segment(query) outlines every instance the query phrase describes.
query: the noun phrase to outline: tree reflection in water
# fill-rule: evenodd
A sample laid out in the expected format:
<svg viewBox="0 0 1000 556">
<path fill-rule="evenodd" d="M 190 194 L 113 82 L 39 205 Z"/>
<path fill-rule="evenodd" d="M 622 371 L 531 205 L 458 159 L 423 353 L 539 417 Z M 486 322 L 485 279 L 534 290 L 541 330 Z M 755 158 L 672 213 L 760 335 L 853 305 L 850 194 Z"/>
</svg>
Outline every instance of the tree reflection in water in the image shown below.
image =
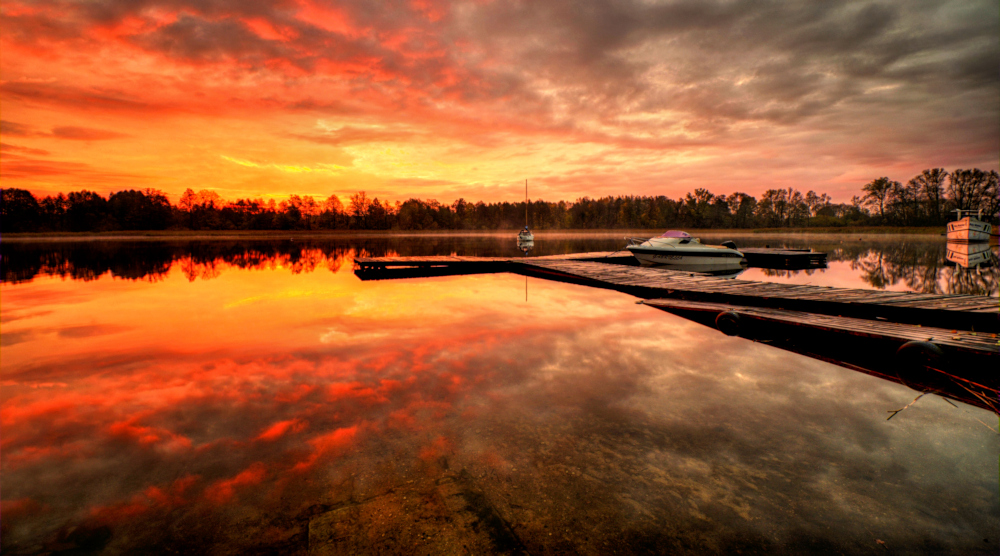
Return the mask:
<svg viewBox="0 0 1000 556">
<path fill-rule="evenodd" d="M 0 281 L 14 283 L 29 282 L 36 276 L 58 276 L 75 280 L 90 281 L 108 273 L 115 278 L 155 282 L 163 279 L 175 263 L 190 280 L 215 278 L 227 267 L 252 270 L 286 268 L 295 274 L 325 269 L 336 272 L 345 261 L 357 256 L 369 257 L 446 255 L 460 253 L 467 256 L 513 256 L 522 254 L 509 235 L 490 235 L 471 238 L 460 236 L 416 236 L 348 237 L 284 240 L 99 241 L 67 241 L 33 242 L 5 241 L 0 245 Z M 619 249 L 621 240 L 590 237 L 547 240 L 536 252 L 543 255 L 601 250 L 612 251 Z"/>
<path fill-rule="evenodd" d="M 950 294 L 996 295 L 998 290 L 998 274 L 996 266 L 967 269 L 945 260 L 945 244 L 933 245 L 900 243 L 871 247 L 850 262 L 852 270 L 860 271 L 864 280 L 874 288 L 883 289 L 901 282 L 910 290 L 923 293 Z"/>
<path fill-rule="evenodd" d="M 780 269 L 762 268 L 760 269 L 764 276 L 778 278 L 790 278 L 799 275 L 800 273 L 809 276 L 814 275 L 819 269 Z"/>
<path fill-rule="evenodd" d="M 479 236 L 394 236 L 272 240 L 67 241 L 37 242 L 4 241 L 0 246 L 0 281 L 14 283 L 27 282 L 39 275 L 52 275 L 75 280 L 94 280 L 105 274 L 128 280 L 160 281 L 176 264 L 189 280 L 216 278 L 228 267 L 243 269 L 287 269 L 296 274 L 324 269 L 335 271 L 353 257 L 457 255 L 472 256 L 516 256 L 521 254 L 511 236 L 504 234 Z M 844 238 L 784 241 L 788 246 L 801 247 L 808 246 L 827 253 L 830 264 L 845 263 L 869 287 L 884 289 L 902 284 L 908 290 L 922 293 L 996 295 L 1000 281 L 996 264 L 967 270 L 946 260 L 946 243 L 922 239 L 854 241 Z M 593 251 L 618 251 L 622 241 L 614 236 L 567 236 L 540 239 L 532 252 L 534 256 Z M 817 277 L 816 284 L 822 283 L 822 269 L 791 270 L 781 269 L 759 269 L 764 277 L 786 279 L 803 274 Z M 739 245 L 776 247 L 774 239 L 735 237 Z"/>
</svg>

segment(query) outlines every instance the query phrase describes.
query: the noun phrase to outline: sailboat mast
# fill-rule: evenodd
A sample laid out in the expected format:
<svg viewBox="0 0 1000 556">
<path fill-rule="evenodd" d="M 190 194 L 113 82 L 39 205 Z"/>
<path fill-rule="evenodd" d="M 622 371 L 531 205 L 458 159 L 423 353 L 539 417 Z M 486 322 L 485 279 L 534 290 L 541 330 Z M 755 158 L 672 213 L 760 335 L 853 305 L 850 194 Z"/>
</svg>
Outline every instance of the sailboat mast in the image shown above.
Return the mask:
<svg viewBox="0 0 1000 556">
<path fill-rule="evenodd" d="M 527 181 L 528 181 L 526 178 L 525 183 L 525 200 L 526 198 L 525 205 L 525 226 L 527 229 L 528 225 L 528 202 Z"/>
</svg>

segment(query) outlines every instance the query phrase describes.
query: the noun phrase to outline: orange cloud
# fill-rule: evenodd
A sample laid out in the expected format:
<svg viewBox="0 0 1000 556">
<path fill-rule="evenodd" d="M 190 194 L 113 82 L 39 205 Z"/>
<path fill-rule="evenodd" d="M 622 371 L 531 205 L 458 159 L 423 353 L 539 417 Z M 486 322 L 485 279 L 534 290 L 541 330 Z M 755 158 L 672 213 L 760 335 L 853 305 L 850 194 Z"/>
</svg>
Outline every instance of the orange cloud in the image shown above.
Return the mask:
<svg viewBox="0 0 1000 556">
<path fill-rule="evenodd" d="M 247 469 L 243 471 L 231 478 L 218 481 L 210 485 L 205 491 L 204 495 L 207 500 L 217 505 L 221 505 L 231 500 L 236 493 L 237 489 L 248 486 L 259 484 L 265 477 L 267 473 L 264 465 L 260 462 L 256 462 Z"/>
<path fill-rule="evenodd" d="M 281 437 L 290 432 L 296 433 L 306 429 L 307 423 L 299 419 L 290 419 L 292 420 L 281 421 L 271 426 L 255 438 L 258 440 L 272 441 Z"/>
<path fill-rule="evenodd" d="M 138 181 L 173 195 L 211 183 L 225 198 L 321 193 L 347 195 L 362 188 L 390 201 L 410 198 L 512 200 L 519 198 L 514 184 L 531 177 L 537 198 L 549 200 L 627 194 L 680 196 L 700 186 L 721 194 L 791 186 L 829 192 L 840 202 L 857 193 L 864 176 L 887 175 L 904 181 L 927 166 L 996 168 L 1000 114 L 994 103 L 996 46 L 981 47 L 994 33 L 995 13 L 948 18 L 921 4 L 891 3 L 865 10 L 865 40 L 849 40 L 859 32 L 855 9 L 805 9 L 796 5 L 772 5 L 758 15 L 735 5 L 688 5 L 598 2 L 588 11 L 557 3 L 454 2 L 410 0 L 386 11 L 358 1 L 198 2 L 179 0 L 110 4 L 44 0 L 34 3 L 6 2 L 3 11 L 4 116 L 31 129 L 52 129 L 51 134 L 31 136 L 23 148 L 52 153 L 50 162 L 3 160 L 2 175 L 9 184 L 44 193 L 69 190 L 78 182 L 118 190 Z M 336 175 L 278 175 L 274 168 L 342 165 L 350 159 L 350 170 Z M 221 155 L 257 162 L 273 171 L 218 164 Z M 330 130 L 317 130 L 317 120 L 332 119 Z M 6 136 L 19 136 L 17 126 L 4 126 Z M 922 23 L 931 18 L 942 23 L 931 29 Z"/>
<path fill-rule="evenodd" d="M 308 457 L 294 466 L 291 470 L 300 472 L 310 469 L 321 457 L 328 456 L 335 456 L 348 448 L 354 443 L 360 425 L 354 425 L 352 426 L 339 428 L 329 433 L 311 439 L 308 443 L 312 449 Z"/>
</svg>

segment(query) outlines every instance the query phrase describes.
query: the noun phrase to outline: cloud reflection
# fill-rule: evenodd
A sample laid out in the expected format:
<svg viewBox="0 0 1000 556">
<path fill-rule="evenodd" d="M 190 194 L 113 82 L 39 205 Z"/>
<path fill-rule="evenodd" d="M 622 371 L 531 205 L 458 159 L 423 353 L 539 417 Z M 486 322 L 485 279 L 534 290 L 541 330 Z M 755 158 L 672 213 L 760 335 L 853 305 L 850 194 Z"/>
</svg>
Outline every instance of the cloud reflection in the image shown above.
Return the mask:
<svg viewBox="0 0 1000 556">
<path fill-rule="evenodd" d="M 13 551 L 92 542 L 126 552 L 150 548 L 233 550 L 302 547 L 299 532 L 316 508 L 368 500 L 452 469 L 465 469 L 528 547 L 555 546 L 570 551 L 605 542 L 636 552 L 652 546 L 724 553 L 743 548 L 800 550 L 869 546 L 873 534 L 904 551 L 930 539 L 946 548 L 975 547 L 997 527 L 996 479 L 983 464 L 995 456 L 998 440 L 973 419 L 986 413 L 929 397 L 887 424 L 883 412 L 914 397 L 904 387 L 707 329 L 640 305 L 622 294 L 533 279 L 531 303 L 523 302 L 523 278 L 505 275 L 450 277 L 411 281 L 361 282 L 348 270 L 295 274 L 278 267 L 230 268 L 211 280 L 190 282 L 183 268 L 174 267 L 157 282 L 124 282 L 104 276 L 81 284 L 48 277 L 5 286 L 3 313 L 33 307 L 34 317 L 12 322 L 53 331 L 77 326 L 116 327 L 119 333 L 4 346 L 2 402 L 3 536 Z M 307 295 L 266 297 L 276 291 L 311 292 Z M 868 515 L 890 516 L 871 524 Z"/>
</svg>

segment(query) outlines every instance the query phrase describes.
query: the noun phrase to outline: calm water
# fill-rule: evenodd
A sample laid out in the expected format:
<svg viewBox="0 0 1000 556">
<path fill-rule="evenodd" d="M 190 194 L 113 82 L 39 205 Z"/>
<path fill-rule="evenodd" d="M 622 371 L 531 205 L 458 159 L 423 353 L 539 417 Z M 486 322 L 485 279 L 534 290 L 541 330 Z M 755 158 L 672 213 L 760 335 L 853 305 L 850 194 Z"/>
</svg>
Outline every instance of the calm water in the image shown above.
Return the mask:
<svg viewBox="0 0 1000 556">
<path fill-rule="evenodd" d="M 370 552 L 689 553 L 915 553 L 996 554 L 1000 543 L 997 416 L 989 411 L 927 395 L 887 422 L 887 412 L 908 405 L 918 393 L 898 384 L 720 332 L 645 306 L 626 294 L 506 274 L 362 282 L 353 274 L 353 255 L 515 254 L 511 239 L 497 236 L 278 241 L 2 243 L 2 346 L 2 540 L 4 553 L 303 553 Z M 996 267 L 970 271 L 946 262 L 943 240 L 854 238 L 735 238 L 739 245 L 808 246 L 831 253 L 829 269 L 806 271 L 748 270 L 741 278 L 825 285 L 997 295 Z M 533 254 L 617 249 L 618 237 L 542 236 Z"/>
</svg>

